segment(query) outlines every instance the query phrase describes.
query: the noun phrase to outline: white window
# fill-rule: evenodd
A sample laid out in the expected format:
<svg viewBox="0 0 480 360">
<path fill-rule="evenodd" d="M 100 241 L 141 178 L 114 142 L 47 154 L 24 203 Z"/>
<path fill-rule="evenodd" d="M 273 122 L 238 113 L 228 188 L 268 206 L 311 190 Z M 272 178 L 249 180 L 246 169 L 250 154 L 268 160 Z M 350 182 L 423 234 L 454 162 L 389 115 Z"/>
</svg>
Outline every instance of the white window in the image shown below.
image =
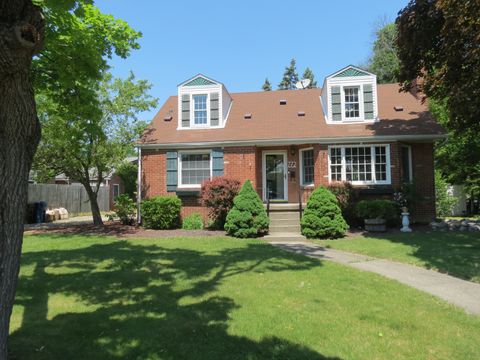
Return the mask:
<svg viewBox="0 0 480 360">
<path fill-rule="evenodd" d="M 372 146 L 352 146 L 330 147 L 329 152 L 329 175 L 330 181 L 347 181 L 357 185 L 364 184 L 391 184 L 390 167 L 390 150 L 389 145 L 374 145 Z"/>
<path fill-rule="evenodd" d="M 187 152 L 179 153 L 179 164 L 178 168 L 179 180 L 178 178 L 179 187 L 192 187 L 190 188 L 200 187 L 203 182 L 204 181 L 212 177 L 212 172 L 211 155 L 209 151 L 205 152 Z"/>
<path fill-rule="evenodd" d="M 305 149 L 300 151 L 300 163 L 301 161 L 300 172 L 301 184 L 304 186 L 309 186 L 314 185 L 314 153 L 313 149 Z"/>
<path fill-rule="evenodd" d="M 343 87 L 344 93 L 344 119 L 358 119 L 360 116 L 360 111 L 359 90 L 359 86 L 353 87 Z"/>
<path fill-rule="evenodd" d="M 208 123 L 207 112 L 207 97 L 209 97 L 205 94 L 200 94 L 202 95 L 193 95 L 194 117 L 194 125 L 207 125 Z"/>
</svg>

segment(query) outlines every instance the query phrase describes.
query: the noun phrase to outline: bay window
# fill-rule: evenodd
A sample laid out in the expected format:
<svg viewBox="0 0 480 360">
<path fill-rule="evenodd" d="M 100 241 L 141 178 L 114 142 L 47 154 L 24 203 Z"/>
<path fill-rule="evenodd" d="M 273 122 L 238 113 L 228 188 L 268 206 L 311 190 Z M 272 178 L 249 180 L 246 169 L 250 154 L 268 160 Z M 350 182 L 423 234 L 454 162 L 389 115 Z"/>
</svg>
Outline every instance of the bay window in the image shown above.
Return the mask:
<svg viewBox="0 0 480 360">
<path fill-rule="evenodd" d="M 389 145 L 378 145 L 366 146 L 362 145 L 360 146 L 335 146 L 329 148 L 329 177 L 330 181 L 347 181 L 353 184 L 391 184 L 390 173 L 390 149 Z"/>
<path fill-rule="evenodd" d="M 179 187 L 200 187 L 204 180 L 210 179 L 212 175 L 211 155 L 210 152 L 184 152 L 179 154 L 179 172 L 178 181 Z"/>
</svg>

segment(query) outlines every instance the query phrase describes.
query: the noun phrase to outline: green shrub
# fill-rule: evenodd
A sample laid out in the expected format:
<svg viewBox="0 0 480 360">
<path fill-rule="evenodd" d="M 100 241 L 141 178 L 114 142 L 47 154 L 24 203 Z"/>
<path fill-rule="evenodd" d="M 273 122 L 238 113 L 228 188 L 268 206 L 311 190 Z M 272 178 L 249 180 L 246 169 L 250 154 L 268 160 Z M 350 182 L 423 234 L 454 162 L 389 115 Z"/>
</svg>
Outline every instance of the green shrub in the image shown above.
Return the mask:
<svg viewBox="0 0 480 360">
<path fill-rule="evenodd" d="M 120 220 L 121 223 L 125 225 L 133 225 L 135 221 L 136 209 L 136 205 L 134 201 L 126 194 L 122 194 L 117 197 L 114 204 L 114 211 L 116 215 Z"/>
<path fill-rule="evenodd" d="M 363 219 L 358 219 L 355 209 L 356 204 L 358 201 L 358 191 L 348 182 L 334 182 L 326 188 L 333 193 L 337 199 L 340 208 L 342 212 L 342 215 L 346 221 L 351 227 L 356 226 L 363 224 Z"/>
<path fill-rule="evenodd" d="M 269 222 L 264 206 L 257 193 L 248 179 L 241 189 L 239 193 L 234 199 L 234 203 L 233 207 L 229 212 L 226 219 L 225 228 L 228 234 L 240 238 L 255 237 L 264 233 L 268 230 Z"/>
<path fill-rule="evenodd" d="M 157 229 L 171 229 L 179 226 L 180 213 L 181 207 L 181 200 L 176 196 L 158 196 L 153 198 L 144 200 L 142 202 L 142 222 L 146 228 Z"/>
<path fill-rule="evenodd" d="M 348 229 L 348 226 L 342 215 L 337 199 L 333 193 L 324 187 L 318 187 L 312 194 L 309 199 L 301 220 L 301 224 L 302 234 L 308 238 L 335 238 L 342 237 Z"/>
<path fill-rule="evenodd" d="M 199 230 L 203 229 L 203 220 L 201 215 L 197 213 L 193 213 L 193 214 L 187 216 L 183 219 L 182 224 L 182 229 L 189 230 Z"/>
<path fill-rule="evenodd" d="M 225 224 L 227 214 L 233 206 L 233 200 L 239 191 L 241 183 L 235 179 L 231 179 L 221 176 L 204 181 L 202 185 L 202 204 L 209 209 L 209 216 L 212 221 L 211 227 L 217 229 L 223 229 Z"/>
<path fill-rule="evenodd" d="M 380 219 L 391 220 L 396 218 L 398 214 L 396 213 L 398 212 L 394 201 L 389 200 L 379 199 L 377 200 L 363 200 L 358 203 L 356 207 L 357 212 L 358 216 L 364 219 Z"/>
<path fill-rule="evenodd" d="M 435 190 L 436 208 L 437 216 L 440 217 L 451 216 L 453 211 L 454 207 L 458 201 L 456 197 L 455 197 L 449 193 L 449 185 L 437 169 L 435 172 Z"/>
</svg>

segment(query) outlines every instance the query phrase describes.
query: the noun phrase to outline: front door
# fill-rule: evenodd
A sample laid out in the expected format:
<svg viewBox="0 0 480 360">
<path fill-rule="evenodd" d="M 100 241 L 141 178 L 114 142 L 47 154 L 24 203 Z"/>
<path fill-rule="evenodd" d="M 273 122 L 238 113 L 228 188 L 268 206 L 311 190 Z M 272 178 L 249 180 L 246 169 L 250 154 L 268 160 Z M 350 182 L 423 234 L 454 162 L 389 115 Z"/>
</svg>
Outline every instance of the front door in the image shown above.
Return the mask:
<svg viewBox="0 0 480 360">
<path fill-rule="evenodd" d="M 285 152 L 264 153 L 264 165 L 263 169 L 264 177 L 263 182 L 264 186 L 264 200 L 267 200 L 268 196 L 271 200 L 288 201 L 287 178 L 287 160 Z"/>
</svg>

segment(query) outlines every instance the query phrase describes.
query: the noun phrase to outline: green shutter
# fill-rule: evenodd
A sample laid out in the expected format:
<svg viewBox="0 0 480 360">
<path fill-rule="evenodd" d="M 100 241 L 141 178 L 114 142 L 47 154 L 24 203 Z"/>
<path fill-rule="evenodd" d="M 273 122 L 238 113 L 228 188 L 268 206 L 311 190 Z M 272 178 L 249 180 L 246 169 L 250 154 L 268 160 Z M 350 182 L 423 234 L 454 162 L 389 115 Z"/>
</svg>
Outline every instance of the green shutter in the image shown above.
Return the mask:
<svg viewBox="0 0 480 360">
<path fill-rule="evenodd" d="M 177 187 L 178 179 L 178 155 L 177 151 L 170 151 L 166 153 L 166 158 L 167 158 L 166 162 L 167 180 L 166 182 L 167 186 L 167 191 L 176 191 Z"/>
<path fill-rule="evenodd" d="M 185 94 L 183 96 L 182 94 L 181 104 L 181 108 L 182 112 L 181 113 L 182 127 L 189 127 L 190 125 L 190 95 L 186 94 Z"/>
<path fill-rule="evenodd" d="M 331 101 L 332 117 L 332 121 L 341 121 L 342 119 L 341 99 L 340 86 L 332 86 L 331 89 Z"/>
<path fill-rule="evenodd" d="M 219 124 L 219 94 L 217 93 L 211 93 L 210 96 L 210 125 L 213 126 L 218 126 Z"/>
<path fill-rule="evenodd" d="M 370 120 L 374 118 L 373 99 L 373 88 L 371 84 L 367 84 L 363 85 L 364 108 L 364 116 L 366 120 Z"/>
<path fill-rule="evenodd" d="M 224 172 L 224 153 L 223 149 L 219 148 L 217 148 L 212 150 L 212 171 L 213 177 L 219 176 L 223 176 Z"/>
</svg>

